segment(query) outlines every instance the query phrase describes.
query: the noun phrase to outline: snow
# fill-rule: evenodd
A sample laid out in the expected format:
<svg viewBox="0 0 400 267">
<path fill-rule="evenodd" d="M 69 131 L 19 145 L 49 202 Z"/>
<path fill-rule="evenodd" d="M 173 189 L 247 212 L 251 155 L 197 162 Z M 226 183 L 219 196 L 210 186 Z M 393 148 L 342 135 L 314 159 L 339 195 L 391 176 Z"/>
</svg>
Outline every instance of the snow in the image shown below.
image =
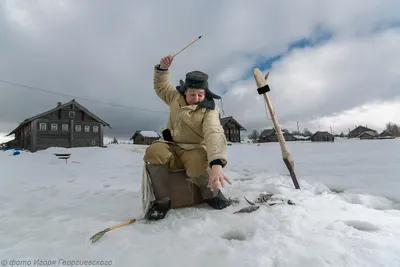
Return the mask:
<svg viewBox="0 0 400 267">
<path fill-rule="evenodd" d="M 294 267 L 302 266 L 374 266 L 400 266 L 400 179 L 400 139 L 387 140 L 346 140 L 332 143 L 286 142 L 295 162 L 295 168 L 302 190 L 295 190 L 281 157 L 279 145 L 275 143 L 261 144 L 234 144 L 228 147 L 229 164 L 226 168 L 226 174 L 234 183 L 222 190 L 226 196 L 239 197 L 242 201 L 223 210 L 213 210 L 204 205 L 170 211 L 164 220 L 154 223 L 137 222 L 109 232 L 93 245 L 88 239 L 98 231 L 141 215 L 140 191 L 143 153 L 147 146 L 127 144 L 110 145 L 106 148 L 93 147 L 68 149 L 54 148 L 34 153 L 24 152 L 14 157 L 11 151 L 0 152 L 0 223 L 0 260 L 31 260 L 31 266 L 35 259 L 56 261 L 51 266 L 62 266 L 68 263 L 59 264 L 59 258 L 68 261 L 84 260 L 111 261 L 108 266 L 286 266 Z M 258 193 L 269 192 L 293 201 L 296 205 L 262 206 L 251 214 L 232 214 L 241 208 L 248 206 L 242 196 L 254 201 Z M 52 154 L 70 152 L 71 156 L 67 163 Z"/>
<path fill-rule="evenodd" d="M 297 135 L 293 135 L 296 139 L 303 140 L 307 140 L 311 137 L 307 136 Z"/>
<path fill-rule="evenodd" d="M 152 131 L 140 131 L 141 134 L 145 137 L 157 138 L 161 137 L 156 133 L 158 132 Z"/>
</svg>

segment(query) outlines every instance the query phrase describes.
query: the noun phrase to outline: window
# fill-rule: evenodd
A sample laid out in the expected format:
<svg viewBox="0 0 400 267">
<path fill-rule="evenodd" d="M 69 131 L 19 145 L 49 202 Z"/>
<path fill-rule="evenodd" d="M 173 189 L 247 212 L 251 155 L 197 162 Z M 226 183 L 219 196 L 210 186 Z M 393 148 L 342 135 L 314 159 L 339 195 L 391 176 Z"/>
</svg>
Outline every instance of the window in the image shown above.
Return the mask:
<svg viewBox="0 0 400 267">
<path fill-rule="evenodd" d="M 75 130 L 76 132 L 80 132 L 81 130 L 81 125 L 75 125 Z"/>
<path fill-rule="evenodd" d="M 93 132 L 98 132 L 99 128 L 98 130 L 98 126 L 93 126 Z"/>
<path fill-rule="evenodd" d="M 43 131 L 47 130 L 46 129 L 46 123 L 40 123 L 39 125 L 39 129 Z"/>
<path fill-rule="evenodd" d="M 58 127 L 58 125 L 56 124 L 51 124 L 51 130 L 53 131 L 57 131 Z"/>
<path fill-rule="evenodd" d="M 94 140 L 92 140 L 92 145 L 96 145 L 96 141 Z"/>
<path fill-rule="evenodd" d="M 62 124 L 62 131 L 68 131 L 68 127 L 69 129 L 68 125 L 69 124 Z"/>
<path fill-rule="evenodd" d="M 84 130 L 86 132 L 90 132 L 90 126 L 85 125 Z"/>
<path fill-rule="evenodd" d="M 74 118 L 75 116 L 75 111 L 69 111 L 69 116 L 70 118 Z"/>
</svg>

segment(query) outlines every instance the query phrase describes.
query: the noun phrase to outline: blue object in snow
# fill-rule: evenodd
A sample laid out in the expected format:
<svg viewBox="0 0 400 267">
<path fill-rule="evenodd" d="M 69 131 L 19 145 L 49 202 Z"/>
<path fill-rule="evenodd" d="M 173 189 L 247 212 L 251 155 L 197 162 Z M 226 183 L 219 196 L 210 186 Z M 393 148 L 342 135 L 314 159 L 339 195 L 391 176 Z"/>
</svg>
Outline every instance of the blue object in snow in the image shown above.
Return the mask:
<svg viewBox="0 0 400 267">
<path fill-rule="evenodd" d="M 15 156 L 20 154 L 20 152 L 18 151 L 16 151 L 12 154 Z"/>
<path fill-rule="evenodd" d="M 6 147 L 8 148 L 4 148 L 3 151 L 13 150 L 16 151 L 22 151 L 22 148 L 12 148 Z"/>
</svg>

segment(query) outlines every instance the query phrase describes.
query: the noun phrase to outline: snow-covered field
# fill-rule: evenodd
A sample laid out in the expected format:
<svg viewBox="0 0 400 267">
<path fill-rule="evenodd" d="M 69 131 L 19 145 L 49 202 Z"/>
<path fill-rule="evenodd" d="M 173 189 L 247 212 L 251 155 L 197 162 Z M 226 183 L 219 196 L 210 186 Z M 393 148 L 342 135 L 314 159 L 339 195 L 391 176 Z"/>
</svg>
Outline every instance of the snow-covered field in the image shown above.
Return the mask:
<svg viewBox="0 0 400 267">
<path fill-rule="evenodd" d="M 221 211 L 213 210 L 204 205 L 171 211 L 166 219 L 155 223 L 138 222 L 107 233 L 98 242 L 91 244 L 88 239 L 98 231 L 121 222 L 141 215 L 140 188 L 141 184 L 142 158 L 145 146 L 127 145 L 110 145 L 106 148 L 89 148 L 73 149 L 53 148 L 32 154 L 24 152 L 17 156 L 11 156 L 12 151 L 0 152 L 0 259 L 3 266 L 28 266 L 35 266 L 35 259 L 46 261 L 48 266 L 93 266 L 78 260 L 105 261 L 96 266 L 265 266 L 316 267 L 331 266 L 394 267 L 400 265 L 400 139 L 390 140 L 345 140 L 333 143 L 289 142 L 288 146 L 295 161 L 296 171 L 302 190 L 295 190 L 282 160 L 278 144 L 234 144 L 228 147 L 230 160 L 225 172 L 234 183 L 223 190 L 226 196 L 241 197 L 241 202 Z M 254 199 L 258 194 L 264 192 L 274 193 L 293 201 L 297 205 L 262 206 L 254 213 L 232 214 L 248 204 L 242 198 Z M 73 155 L 67 164 L 55 157 L 52 153 L 69 151 Z"/>
</svg>

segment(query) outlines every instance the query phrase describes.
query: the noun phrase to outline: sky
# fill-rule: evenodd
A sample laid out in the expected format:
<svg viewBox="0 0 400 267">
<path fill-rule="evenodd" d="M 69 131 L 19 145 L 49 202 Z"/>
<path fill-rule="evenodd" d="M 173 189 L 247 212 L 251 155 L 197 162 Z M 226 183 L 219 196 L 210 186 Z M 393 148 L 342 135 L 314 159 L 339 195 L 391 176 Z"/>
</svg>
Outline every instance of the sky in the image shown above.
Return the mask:
<svg viewBox="0 0 400 267">
<path fill-rule="evenodd" d="M 171 80 L 176 86 L 188 71 L 199 70 L 208 73 L 210 90 L 222 96 L 222 103 L 217 101 L 218 106 L 224 110 L 222 116 L 232 116 L 247 129 L 248 134 L 255 129 L 272 128 L 272 121 L 268 119 L 264 98 L 258 94 L 252 71 L 257 67 L 265 74 L 269 71 L 270 98 L 282 129 L 297 130 L 297 121 L 300 130 L 344 132 L 358 125 L 366 125 L 380 131 L 384 129 L 387 122 L 400 123 L 400 9 L 400 0 L 384 0 L 322 1 L 314 0 L 292 1 L 229 1 L 163 1 L 45 0 L 39 1 L 5 0 L 0 3 L 0 114 L 0 140 L 25 119 L 55 107 L 58 101 L 64 103 L 74 99 L 111 125 L 105 129 L 105 136 L 129 139 L 136 130 L 159 130 L 167 123 L 168 107 L 154 94 L 152 81 L 154 66 L 165 56 L 175 53 L 202 34 L 201 39 L 178 55 L 171 66 Z"/>
</svg>

